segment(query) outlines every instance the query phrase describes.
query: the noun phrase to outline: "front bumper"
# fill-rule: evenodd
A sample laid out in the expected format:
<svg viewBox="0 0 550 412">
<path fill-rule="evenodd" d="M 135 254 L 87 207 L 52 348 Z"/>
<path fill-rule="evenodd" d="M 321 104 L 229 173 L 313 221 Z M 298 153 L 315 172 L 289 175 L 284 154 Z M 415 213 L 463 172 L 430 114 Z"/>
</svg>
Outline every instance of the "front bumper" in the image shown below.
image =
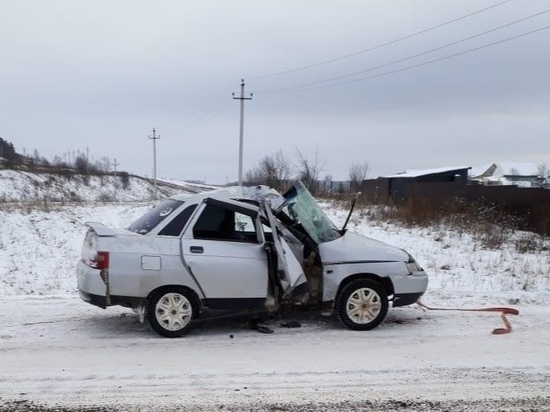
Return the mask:
<svg viewBox="0 0 550 412">
<path fill-rule="evenodd" d="M 407 295 L 415 295 L 420 296 L 426 291 L 428 286 L 429 280 L 427 273 L 423 270 L 405 274 L 390 276 L 394 289 L 394 293 L 396 296 Z"/>
<path fill-rule="evenodd" d="M 392 306 L 395 307 L 405 306 L 408 305 L 413 304 L 418 301 L 418 299 L 425 293 L 423 292 L 419 292 L 417 293 L 411 293 L 395 294 L 394 297 Z"/>
</svg>

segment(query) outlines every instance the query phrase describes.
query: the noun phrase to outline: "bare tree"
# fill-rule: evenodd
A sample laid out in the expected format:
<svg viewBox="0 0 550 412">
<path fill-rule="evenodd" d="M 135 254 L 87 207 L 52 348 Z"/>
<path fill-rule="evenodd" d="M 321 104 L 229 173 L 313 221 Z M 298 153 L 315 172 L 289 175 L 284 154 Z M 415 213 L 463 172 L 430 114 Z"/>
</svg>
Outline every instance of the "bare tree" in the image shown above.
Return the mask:
<svg viewBox="0 0 550 412">
<path fill-rule="evenodd" d="M 86 156 L 81 154 L 80 156 L 79 154 L 75 160 L 75 167 L 80 173 L 84 173 L 88 171 L 88 162 L 86 158 Z"/>
<path fill-rule="evenodd" d="M 290 178 L 291 172 L 291 165 L 287 158 L 281 150 L 271 155 L 264 156 L 259 162 L 258 166 L 245 173 L 245 181 L 249 184 L 253 185 L 262 184 L 272 187 L 278 190 L 283 190 Z"/>
<path fill-rule="evenodd" d="M 318 191 L 319 181 L 320 172 L 324 169 L 326 162 L 319 159 L 318 150 L 316 149 L 313 159 L 307 158 L 301 151 L 297 150 L 298 160 L 297 168 L 298 170 L 298 177 L 314 196 Z"/>
<path fill-rule="evenodd" d="M 108 173 L 111 169 L 111 162 L 109 157 L 104 156 L 98 161 L 96 161 L 96 165 L 100 172 Z"/>
<path fill-rule="evenodd" d="M 369 170 L 369 164 L 366 162 L 354 162 L 351 166 L 349 170 L 349 174 L 350 192 L 356 192 L 360 190 L 362 182 L 368 174 Z"/>
<path fill-rule="evenodd" d="M 545 185 L 549 182 L 550 174 L 549 169 L 547 165 L 543 163 L 542 163 L 537 166 L 538 175 L 537 179 L 541 187 L 545 187 Z"/>
<path fill-rule="evenodd" d="M 328 174 L 324 176 L 322 186 L 323 186 L 322 189 L 325 193 L 330 194 L 332 194 L 333 178 L 331 174 Z"/>
<path fill-rule="evenodd" d="M 543 163 L 542 163 L 537 166 L 537 169 L 539 177 L 544 179 L 545 178 L 548 176 L 548 170 L 549 172 L 547 165 Z"/>
</svg>

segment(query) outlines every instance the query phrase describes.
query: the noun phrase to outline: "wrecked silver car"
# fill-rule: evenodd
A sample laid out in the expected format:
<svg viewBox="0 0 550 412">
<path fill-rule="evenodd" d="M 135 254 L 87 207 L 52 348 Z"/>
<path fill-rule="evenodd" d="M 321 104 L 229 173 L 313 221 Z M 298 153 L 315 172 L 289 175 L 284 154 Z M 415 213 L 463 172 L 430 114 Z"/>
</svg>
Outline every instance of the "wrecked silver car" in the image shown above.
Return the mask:
<svg viewBox="0 0 550 412">
<path fill-rule="evenodd" d="M 187 333 L 197 317 L 207 317 L 210 313 L 277 312 L 283 307 L 296 305 L 332 311 L 344 325 L 355 330 L 371 330 L 384 320 L 390 305 L 394 307 L 412 304 L 426 291 L 428 280 L 427 274 L 410 254 L 399 248 L 337 228 L 327 216 L 302 183 L 298 182 L 284 196 L 265 186 L 223 189 L 190 196 L 175 196 L 161 202 L 126 229 L 111 229 L 99 223 L 89 223 L 77 269 L 78 288 L 82 300 L 102 308 L 119 305 L 135 309 L 161 336 L 178 337 Z"/>
</svg>

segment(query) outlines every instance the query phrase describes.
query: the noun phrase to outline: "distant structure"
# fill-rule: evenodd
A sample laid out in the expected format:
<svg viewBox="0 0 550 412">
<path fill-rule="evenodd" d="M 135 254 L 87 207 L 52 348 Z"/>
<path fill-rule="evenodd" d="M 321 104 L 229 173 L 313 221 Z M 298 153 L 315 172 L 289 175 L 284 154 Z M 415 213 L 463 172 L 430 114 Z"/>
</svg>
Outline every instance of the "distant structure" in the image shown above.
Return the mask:
<svg viewBox="0 0 550 412">
<path fill-rule="evenodd" d="M 400 173 L 380 177 L 363 181 L 361 189 L 364 195 L 368 198 L 374 200 L 381 200 L 389 198 L 397 202 L 402 200 L 412 195 L 418 183 L 452 183 L 463 186 L 467 184 L 468 180 L 468 172 L 471 167 L 465 166 L 459 167 L 446 167 L 430 169 L 416 170 L 407 170 Z"/>
<path fill-rule="evenodd" d="M 541 187 L 545 179 L 536 164 L 530 163 L 494 163 L 484 166 L 472 168 L 470 174 L 470 180 L 474 183 L 489 186 L 508 186 L 512 185 L 525 188 L 528 187 Z"/>
<path fill-rule="evenodd" d="M 476 168 L 466 167 L 433 169 L 409 171 L 363 181 L 361 186 L 362 200 L 367 202 L 397 205 L 406 205 L 413 211 L 425 210 L 431 212 L 440 210 L 443 205 L 468 204 L 475 206 L 485 205 L 491 210 L 497 210 L 513 216 L 518 216 L 519 229 L 532 231 L 546 236 L 550 235 L 550 187 L 547 166 L 523 163 L 496 163 Z"/>
</svg>

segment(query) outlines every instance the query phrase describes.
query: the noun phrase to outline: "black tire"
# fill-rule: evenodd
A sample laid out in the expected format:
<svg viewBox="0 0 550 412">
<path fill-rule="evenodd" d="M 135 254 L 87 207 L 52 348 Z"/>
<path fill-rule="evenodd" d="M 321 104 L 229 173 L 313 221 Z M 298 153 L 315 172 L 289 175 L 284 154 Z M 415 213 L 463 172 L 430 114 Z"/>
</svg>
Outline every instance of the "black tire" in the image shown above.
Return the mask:
<svg viewBox="0 0 550 412">
<path fill-rule="evenodd" d="M 361 278 L 352 281 L 343 287 L 338 296 L 336 302 L 336 309 L 339 320 L 350 329 L 355 330 L 370 330 L 378 326 L 385 318 L 387 314 L 389 306 L 387 291 L 377 282 L 371 279 Z"/>
<path fill-rule="evenodd" d="M 196 296 L 191 292 L 183 288 L 173 287 L 156 290 L 150 295 L 147 306 L 146 315 L 151 326 L 156 332 L 162 336 L 170 338 L 174 338 L 183 336 L 188 333 L 191 326 L 192 320 L 197 315 L 199 307 Z"/>
</svg>

